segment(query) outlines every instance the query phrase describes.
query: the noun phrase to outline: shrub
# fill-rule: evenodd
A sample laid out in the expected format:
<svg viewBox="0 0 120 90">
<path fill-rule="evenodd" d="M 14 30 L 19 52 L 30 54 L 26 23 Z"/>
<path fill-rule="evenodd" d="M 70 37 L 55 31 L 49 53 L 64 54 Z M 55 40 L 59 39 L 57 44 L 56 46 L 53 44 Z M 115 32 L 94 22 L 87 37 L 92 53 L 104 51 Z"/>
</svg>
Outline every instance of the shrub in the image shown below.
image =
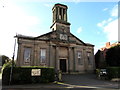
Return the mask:
<svg viewBox="0 0 120 90">
<path fill-rule="evenodd" d="M 119 56 L 120 52 L 120 45 L 116 45 L 118 46 L 111 47 L 111 48 L 107 50 L 106 55 L 106 60 L 107 64 L 111 67 L 119 67 L 120 65 L 120 54 Z"/>
<path fill-rule="evenodd" d="M 96 69 L 95 72 L 97 75 L 100 73 L 100 69 Z"/>
<path fill-rule="evenodd" d="M 7 67 L 3 69 L 2 74 L 2 84 L 4 85 L 5 84 L 9 84 L 10 76 L 10 72 L 11 68 L 9 67 Z"/>
<path fill-rule="evenodd" d="M 2 66 L 2 72 L 4 68 L 11 67 L 12 66 L 12 62 L 11 61 L 6 63 Z"/>
<path fill-rule="evenodd" d="M 5 63 L 2 67 L 2 73 L 5 67 L 6 68 L 7 68 L 12 66 L 12 60 L 10 60 L 10 61 Z M 13 66 L 17 66 L 15 64 L 15 62 L 13 62 Z"/>
<path fill-rule="evenodd" d="M 13 71 L 12 80 L 11 84 L 21 84 L 36 83 L 45 83 L 54 81 L 54 77 L 55 71 L 54 73 L 54 68 L 46 67 L 30 66 L 32 67 L 28 66 L 30 67 L 13 67 Z M 8 67 L 4 69 L 3 72 L 3 85 L 6 84 L 8 85 L 9 84 L 10 76 L 11 67 Z M 41 76 L 31 76 L 31 73 L 32 69 L 41 69 Z"/>
<path fill-rule="evenodd" d="M 108 67 L 107 70 L 108 77 L 109 79 L 116 78 L 120 78 L 120 67 Z"/>
</svg>

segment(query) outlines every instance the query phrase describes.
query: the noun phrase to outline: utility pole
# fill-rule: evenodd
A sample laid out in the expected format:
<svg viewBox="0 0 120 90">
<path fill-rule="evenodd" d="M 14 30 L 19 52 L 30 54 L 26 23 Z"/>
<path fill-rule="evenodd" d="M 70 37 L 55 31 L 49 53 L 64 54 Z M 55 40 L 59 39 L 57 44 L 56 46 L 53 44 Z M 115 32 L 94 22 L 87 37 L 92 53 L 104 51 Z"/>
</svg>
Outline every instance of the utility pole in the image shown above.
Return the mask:
<svg viewBox="0 0 120 90">
<path fill-rule="evenodd" d="M 16 40 L 15 38 L 14 48 L 12 60 L 12 64 L 11 68 L 10 77 L 9 86 L 11 84 L 13 72 L 14 63 L 15 51 L 16 44 Z"/>
</svg>

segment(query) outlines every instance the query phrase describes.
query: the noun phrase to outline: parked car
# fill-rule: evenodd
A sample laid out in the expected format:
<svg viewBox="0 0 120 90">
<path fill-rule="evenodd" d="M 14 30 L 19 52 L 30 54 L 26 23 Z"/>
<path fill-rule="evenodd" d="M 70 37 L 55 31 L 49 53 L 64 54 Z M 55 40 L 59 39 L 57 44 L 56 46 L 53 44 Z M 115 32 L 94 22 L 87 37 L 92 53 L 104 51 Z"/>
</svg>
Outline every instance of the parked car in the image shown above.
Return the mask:
<svg viewBox="0 0 120 90">
<path fill-rule="evenodd" d="M 106 76 L 107 74 L 106 69 L 100 69 L 100 74 L 99 72 L 100 76 Z"/>
</svg>

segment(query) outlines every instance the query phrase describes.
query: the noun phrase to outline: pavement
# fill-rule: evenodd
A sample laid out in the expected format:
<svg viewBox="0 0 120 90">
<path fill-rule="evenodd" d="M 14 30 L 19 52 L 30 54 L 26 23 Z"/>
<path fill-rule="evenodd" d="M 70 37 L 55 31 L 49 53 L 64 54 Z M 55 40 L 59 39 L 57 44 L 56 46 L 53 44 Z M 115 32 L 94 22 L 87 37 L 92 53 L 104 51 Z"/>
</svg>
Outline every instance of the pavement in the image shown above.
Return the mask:
<svg viewBox="0 0 120 90">
<path fill-rule="evenodd" d="M 95 74 L 78 74 L 74 75 L 64 75 L 63 80 L 65 81 L 63 82 L 71 85 L 74 85 L 79 87 L 82 86 L 80 87 L 96 88 L 94 89 L 98 88 L 113 89 L 119 89 L 120 90 L 120 82 L 114 82 L 106 80 L 103 80 L 97 79 Z"/>
<path fill-rule="evenodd" d="M 18 85 L 14 85 L 2 86 L 2 90 L 120 90 L 120 82 L 114 82 L 105 80 L 101 80 L 97 79 L 95 75 L 93 74 L 74 74 L 68 75 L 70 74 L 65 74 L 64 76 L 63 74 L 62 80 L 64 81 L 60 82 L 56 82 L 58 81 L 52 83 L 42 84 L 32 84 Z"/>
</svg>

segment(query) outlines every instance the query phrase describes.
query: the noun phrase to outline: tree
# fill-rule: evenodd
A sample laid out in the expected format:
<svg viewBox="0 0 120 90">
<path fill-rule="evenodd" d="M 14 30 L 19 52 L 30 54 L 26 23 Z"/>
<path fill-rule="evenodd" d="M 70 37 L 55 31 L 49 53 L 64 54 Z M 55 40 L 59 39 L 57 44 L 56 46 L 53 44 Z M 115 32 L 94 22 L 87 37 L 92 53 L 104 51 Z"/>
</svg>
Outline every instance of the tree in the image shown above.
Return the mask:
<svg viewBox="0 0 120 90">
<path fill-rule="evenodd" d="M 8 59 L 10 58 L 4 55 L 2 55 L 2 67 L 5 63 L 9 62 L 10 59 Z"/>
<path fill-rule="evenodd" d="M 107 50 L 106 55 L 106 63 L 110 66 L 120 66 L 120 45 L 116 45 L 118 46 L 111 47 L 111 48 Z"/>
</svg>

